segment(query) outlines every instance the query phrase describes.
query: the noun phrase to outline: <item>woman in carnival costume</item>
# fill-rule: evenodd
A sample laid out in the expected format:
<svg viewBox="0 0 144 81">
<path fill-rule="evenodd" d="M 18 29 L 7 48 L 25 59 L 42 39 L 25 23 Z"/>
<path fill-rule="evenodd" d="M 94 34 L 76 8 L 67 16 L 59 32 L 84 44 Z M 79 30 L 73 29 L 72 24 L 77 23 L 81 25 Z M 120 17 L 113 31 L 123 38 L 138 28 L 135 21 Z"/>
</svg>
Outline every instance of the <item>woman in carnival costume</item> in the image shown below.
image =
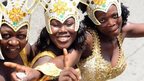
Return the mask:
<svg viewBox="0 0 144 81">
<path fill-rule="evenodd" d="M 93 52 L 90 54 L 82 54 L 82 57 L 78 65 L 79 68 L 81 72 L 82 81 L 106 81 L 113 78 L 117 77 L 119 75 L 125 70 L 126 64 L 123 51 L 122 50 L 122 44 L 125 37 L 143 37 L 144 35 L 144 23 L 133 23 L 127 22 L 127 19 L 129 14 L 129 10 L 118 0 L 82 0 L 82 4 L 83 3 L 87 6 L 86 11 L 88 15 L 85 19 L 85 23 L 90 30 L 90 34 L 91 32 L 93 36 Z M 68 71 L 63 71 L 63 73 L 61 73 L 60 79 L 66 77 L 68 78 L 68 76 L 63 74 Z M 73 78 L 71 77 L 69 77 L 69 78 Z"/>
<path fill-rule="evenodd" d="M 42 78 L 38 80 L 43 81 L 44 81 L 53 79 L 59 75 L 64 66 L 74 66 L 70 64 L 74 64 L 78 61 L 74 59 L 72 59 L 77 57 L 77 54 L 81 53 L 84 49 L 85 44 L 84 43 L 85 39 L 85 35 L 84 26 L 81 21 L 84 17 L 80 10 L 77 9 L 77 6 L 79 2 L 79 0 L 46 0 L 48 1 L 43 0 L 39 2 L 41 3 L 45 10 L 45 13 L 44 11 L 45 17 L 46 27 L 43 28 L 41 32 L 37 42 L 34 44 L 32 48 L 33 48 L 34 55 L 37 54 L 37 55 L 33 60 L 31 64 L 31 68 L 32 67 L 36 70 L 40 71 L 42 75 L 43 74 L 47 76 L 42 76 Z M 67 62 L 65 65 L 63 61 L 64 59 L 65 61 L 64 54 L 68 54 L 68 56 L 67 57 L 72 60 L 73 60 L 74 63 L 71 63 L 67 61 Z M 17 68 L 22 66 L 12 63 L 14 64 L 10 64 L 6 63 L 8 66 Z M 29 77 L 34 77 L 32 76 L 28 76 L 28 75 L 22 79 L 25 80 L 30 81 Z M 39 77 L 34 76 L 38 79 Z M 78 55 L 79 57 L 80 59 L 80 55 Z M 72 55 L 75 54 L 76 56 Z M 13 76 L 16 77 L 16 76 L 17 75 Z M 17 78 L 14 79 L 17 80 Z"/>
<path fill-rule="evenodd" d="M 51 0 L 47 0 L 47 1 L 44 0 L 39 3 L 44 7 L 45 11 L 44 13 L 45 17 L 46 27 L 44 27 L 42 31 L 38 40 L 33 47 L 33 48 L 37 48 L 33 51 L 35 51 L 35 54 L 39 54 L 33 59 L 33 61 L 31 65 L 36 69 L 40 71 L 44 74 L 47 75 L 52 76 L 52 77 L 46 77 L 48 76 L 42 77 L 44 79 L 45 77 L 49 79 L 53 79 L 53 76 L 60 76 L 59 75 L 59 74 L 63 68 L 63 66 L 65 66 L 62 59 L 64 59 L 64 51 L 65 51 L 70 54 L 69 55 L 70 58 L 77 57 L 77 55 L 75 56 L 71 55 L 74 53 L 80 53 L 84 48 L 85 35 L 84 26 L 81 21 L 82 21 L 83 17 L 82 13 L 77 8 L 77 6 L 79 2 L 78 0 L 66 0 L 68 1 L 62 0 L 54 0 L 56 1 Z M 74 66 L 72 65 L 68 63 L 67 67 L 68 66 Z M 51 59 L 55 58 L 57 57 L 57 58 L 59 59 L 53 60 Z M 73 59 L 74 63 L 75 62 L 77 61 Z M 51 62 L 53 63 L 48 63 Z M 60 56 L 58 57 L 56 56 Z M 43 68 L 44 67 L 46 68 Z"/>
<path fill-rule="evenodd" d="M 28 5 L 28 0 L 9 0 L 2 2 L 1 0 L 0 5 L 0 46 L 0 75 L 7 81 L 11 81 L 10 74 L 15 70 L 10 68 L 9 68 L 5 66 L 4 65 L 3 63 L 7 61 L 13 62 L 27 66 L 28 66 L 31 59 L 32 55 L 29 55 L 30 50 L 26 50 L 29 45 L 28 43 L 27 45 L 28 38 L 28 34 L 30 27 L 30 20 L 31 14 L 33 10 L 36 5 L 37 0 L 33 2 L 29 8 Z"/>
</svg>

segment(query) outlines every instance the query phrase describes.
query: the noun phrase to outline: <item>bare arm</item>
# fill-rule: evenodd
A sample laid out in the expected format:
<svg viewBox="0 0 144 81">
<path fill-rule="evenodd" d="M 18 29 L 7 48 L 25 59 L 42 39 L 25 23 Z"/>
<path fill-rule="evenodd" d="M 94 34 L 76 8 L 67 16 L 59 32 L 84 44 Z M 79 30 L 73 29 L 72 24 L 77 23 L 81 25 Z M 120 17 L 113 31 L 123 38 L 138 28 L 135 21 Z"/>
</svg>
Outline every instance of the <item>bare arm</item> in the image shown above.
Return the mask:
<svg viewBox="0 0 144 81">
<path fill-rule="evenodd" d="M 63 69 L 65 65 L 64 61 L 66 58 L 66 62 L 67 66 L 72 67 L 76 64 L 77 64 L 81 56 L 81 52 L 77 50 L 71 50 L 73 51 L 68 54 L 66 54 L 59 56 L 58 56 L 54 58 L 48 57 L 50 56 L 45 56 L 38 59 L 36 63 L 35 63 L 33 67 L 37 67 L 35 66 L 40 65 L 48 62 L 53 63 L 58 67 L 58 68 Z M 67 53 L 66 51 L 65 53 Z M 65 56 L 63 55 L 67 55 Z"/>
<path fill-rule="evenodd" d="M 124 33 L 125 37 L 144 37 L 144 23 L 128 23 L 123 27 L 122 28 L 122 32 Z"/>
<path fill-rule="evenodd" d="M 4 65 L 10 68 L 12 68 L 16 70 L 17 71 L 12 72 L 11 77 L 12 75 L 12 81 L 22 81 L 20 80 L 27 81 L 38 81 L 38 80 L 41 76 L 41 72 L 38 71 L 29 67 L 15 63 L 9 62 L 4 62 Z M 23 72 L 26 76 L 22 78 L 18 78 L 17 73 L 20 73 L 18 72 Z"/>
</svg>

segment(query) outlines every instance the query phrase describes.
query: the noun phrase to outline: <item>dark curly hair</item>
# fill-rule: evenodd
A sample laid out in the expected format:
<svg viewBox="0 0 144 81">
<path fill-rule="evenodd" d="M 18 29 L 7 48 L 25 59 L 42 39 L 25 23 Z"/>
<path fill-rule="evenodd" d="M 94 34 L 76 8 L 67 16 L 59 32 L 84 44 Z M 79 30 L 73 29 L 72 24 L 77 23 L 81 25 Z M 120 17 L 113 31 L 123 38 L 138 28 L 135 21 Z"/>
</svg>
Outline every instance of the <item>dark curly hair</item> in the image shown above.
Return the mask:
<svg viewBox="0 0 144 81">
<path fill-rule="evenodd" d="M 36 43 L 36 46 L 39 51 L 37 52 L 43 52 L 41 51 L 49 50 L 54 51 L 52 52 L 57 53 L 55 51 L 59 50 L 58 49 L 53 43 L 49 36 L 49 34 L 46 29 L 46 27 L 44 27 L 41 32 L 39 37 Z M 77 36 L 75 40 L 68 49 L 69 51 L 71 49 L 84 50 L 85 46 L 84 41 L 85 43 L 85 27 L 83 23 L 82 24 L 83 21 L 80 22 L 79 30 L 77 32 Z M 46 43 L 49 41 L 51 43 Z"/>
<path fill-rule="evenodd" d="M 122 20 L 122 26 L 124 26 L 127 22 L 129 14 L 130 16 L 130 11 L 129 11 L 127 6 L 123 5 L 123 3 L 121 3 L 121 8 L 122 14 L 122 18 L 123 22 Z"/>
<path fill-rule="evenodd" d="M 130 11 L 127 9 L 129 8 L 122 4 L 124 3 L 121 3 L 121 4 L 121 8 L 122 12 L 121 17 L 122 15 L 122 28 L 127 22 L 129 14 L 130 16 Z M 96 26 L 93 22 L 88 16 L 89 15 L 86 15 L 84 21 L 85 25 L 88 27 L 95 28 L 95 26 Z M 79 8 L 82 10 L 83 14 L 86 10 L 87 6 L 84 4 L 80 3 L 79 6 Z"/>
</svg>

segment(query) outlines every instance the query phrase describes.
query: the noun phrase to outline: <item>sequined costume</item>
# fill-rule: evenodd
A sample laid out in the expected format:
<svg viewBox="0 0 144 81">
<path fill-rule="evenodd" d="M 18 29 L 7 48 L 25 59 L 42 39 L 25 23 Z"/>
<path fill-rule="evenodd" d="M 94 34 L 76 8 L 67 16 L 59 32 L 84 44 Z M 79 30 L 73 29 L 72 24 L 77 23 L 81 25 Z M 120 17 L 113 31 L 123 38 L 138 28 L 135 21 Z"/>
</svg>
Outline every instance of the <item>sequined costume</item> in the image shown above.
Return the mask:
<svg viewBox="0 0 144 81">
<path fill-rule="evenodd" d="M 82 77 L 82 81 L 108 81 L 106 80 L 111 79 L 121 74 L 124 70 L 126 66 L 126 64 L 123 52 L 122 51 L 121 45 L 122 43 L 122 38 L 120 34 L 117 38 L 118 38 L 119 46 L 120 44 L 119 51 L 120 53 L 116 66 L 112 67 L 110 62 L 106 61 L 102 56 L 101 54 L 100 41 L 98 34 L 93 32 L 92 35 L 93 33 L 93 38 L 94 40 L 93 47 L 94 45 L 92 55 L 83 60 L 81 60 L 79 64 L 78 65 L 78 66 L 80 69 Z"/>
</svg>

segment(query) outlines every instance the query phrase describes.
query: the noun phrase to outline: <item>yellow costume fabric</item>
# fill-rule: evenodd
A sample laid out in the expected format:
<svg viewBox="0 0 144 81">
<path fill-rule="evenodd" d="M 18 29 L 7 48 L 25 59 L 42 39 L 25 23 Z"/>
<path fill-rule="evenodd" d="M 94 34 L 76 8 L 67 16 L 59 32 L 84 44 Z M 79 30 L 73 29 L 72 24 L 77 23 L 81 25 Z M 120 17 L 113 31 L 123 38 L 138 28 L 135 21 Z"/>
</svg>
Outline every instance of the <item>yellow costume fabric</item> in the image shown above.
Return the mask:
<svg viewBox="0 0 144 81">
<path fill-rule="evenodd" d="M 126 66 L 126 64 L 123 52 L 121 47 L 122 41 L 122 36 L 120 35 L 116 38 L 118 38 L 119 46 L 120 44 L 119 51 L 120 53 L 116 66 L 112 67 L 110 62 L 107 61 L 102 57 L 101 52 L 100 44 L 100 40 L 97 33 L 92 32 L 94 41 L 93 46 L 94 46 L 93 49 L 92 55 L 83 60 L 82 59 L 78 65 L 79 68 L 81 72 L 82 80 L 83 81 L 106 81 L 115 77 L 121 74 L 124 70 Z"/>
<path fill-rule="evenodd" d="M 56 72 L 56 71 L 60 70 L 57 68 L 52 66 L 55 66 L 51 63 L 44 63 L 44 64 L 36 66 L 36 68 L 34 68 L 42 72 L 44 75 L 39 81 L 47 81 L 52 79 L 55 77 L 49 76 L 47 75 L 51 74 L 55 74 L 53 75 L 57 74 L 56 75 L 60 73 Z M 39 53 L 33 60 L 31 64 L 31 67 L 36 63 L 38 59 L 45 56 L 50 56 L 48 57 L 55 58 L 56 57 L 54 53 L 51 51 L 46 51 Z M 53 67 L 53 70 L 57 70 L 53 73 L 48 73 L 51 72 L 50 69 L 51 71 Z"/>
<path fill-rule="evenodd" d="M 45 56 L 48 56 L 52 58 L 55 58 L 55 54 L 53 52 L 49 51 L 46 51 L 42 52 L 38 54 L 37 53 L 37 57 L 36 55 L 31 64 L 32 67 L 38 59 Z"/>
<path fill-rule="evenodd" d="M 25 48 L 23 48 L 23 49 L 20 53 L 20 55 L 25 66 L 29 66 L 30 63 L 28 62 L 27 53 Z"/>
</svg>

